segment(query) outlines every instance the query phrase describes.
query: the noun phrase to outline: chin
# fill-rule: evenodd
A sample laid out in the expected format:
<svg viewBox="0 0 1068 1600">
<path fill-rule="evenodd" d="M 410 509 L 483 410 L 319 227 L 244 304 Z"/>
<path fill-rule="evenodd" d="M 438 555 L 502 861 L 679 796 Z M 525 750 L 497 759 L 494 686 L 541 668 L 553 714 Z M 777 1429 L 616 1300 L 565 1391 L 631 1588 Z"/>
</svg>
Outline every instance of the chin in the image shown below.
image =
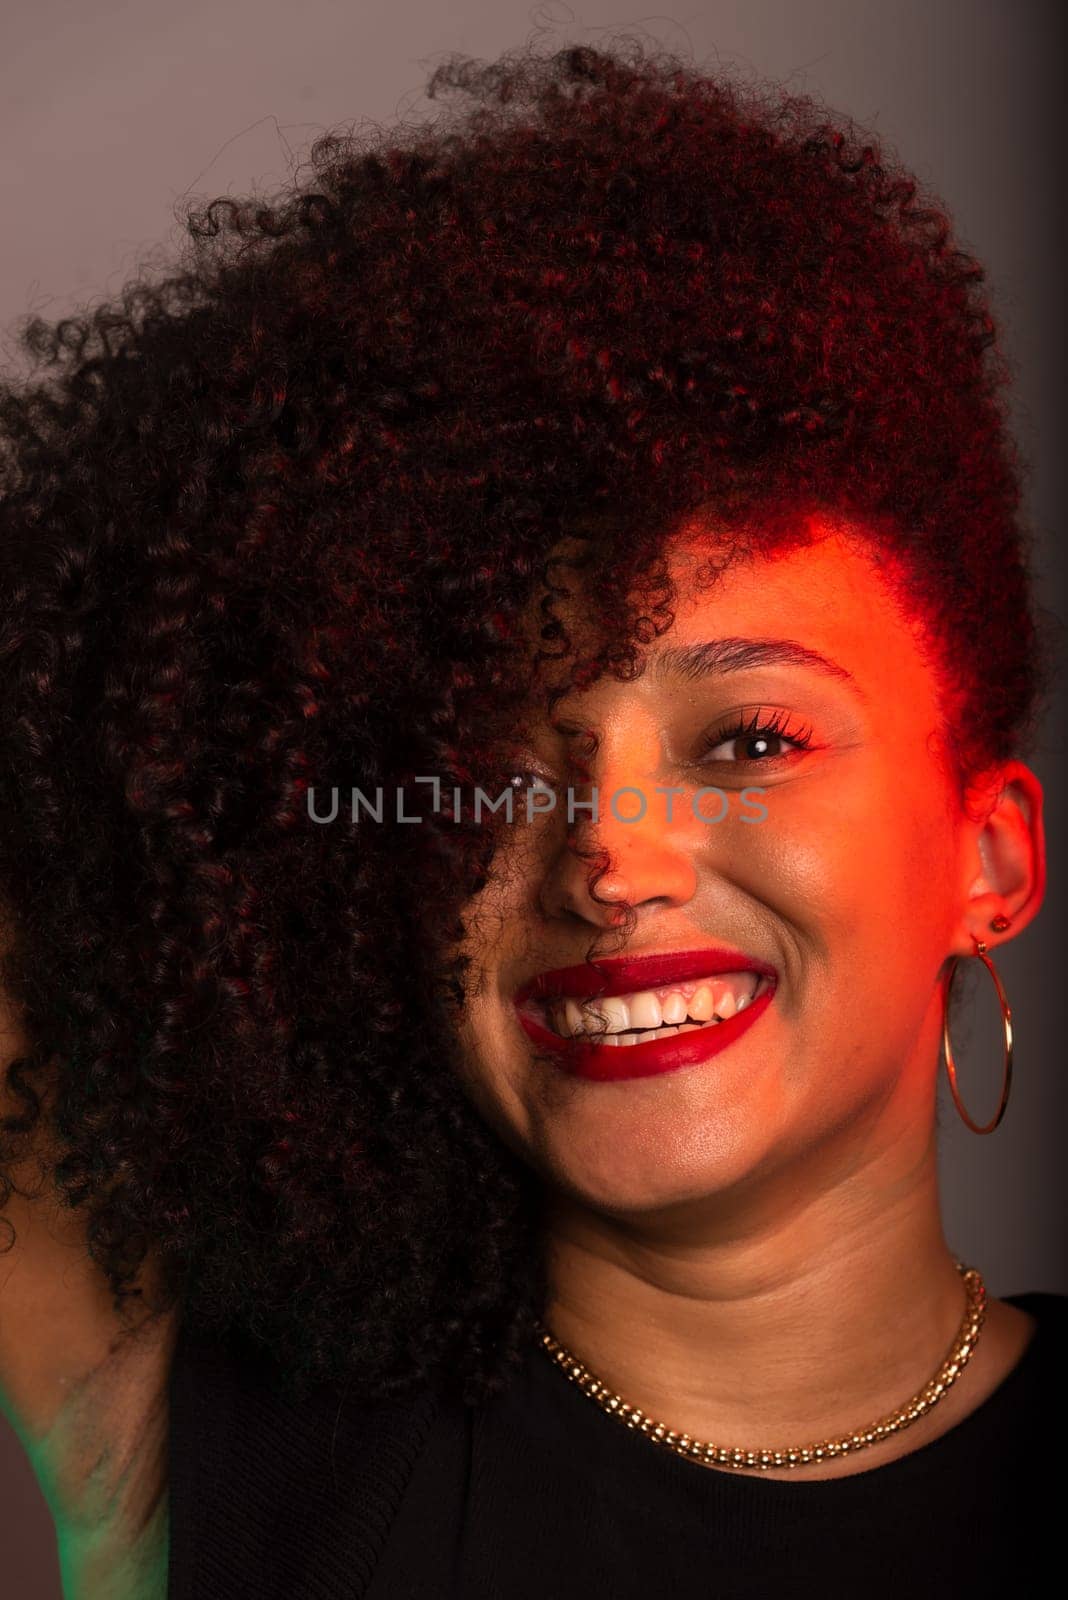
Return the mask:
<svg viewBox="0 0 1068 1600">
<path fill-rule="evenodd" d="M 761 1162 L 758 1151 L 747 1155 L 738 1147 L 711 1150 L 706 1136 L 698 1142 L 670 1138 L 661 1127 L 653 1137 L 627 1142 L 617 1126 L 585 1141 L 570 1141 L 566 1149 L 548 1150 L 538 1164 L 543 1176 L 556 1188 L 562 1189 L 590 1208 L 604 1213 L 641 1215 L 715 1199 L 753 1177 Z"/>
</svg>

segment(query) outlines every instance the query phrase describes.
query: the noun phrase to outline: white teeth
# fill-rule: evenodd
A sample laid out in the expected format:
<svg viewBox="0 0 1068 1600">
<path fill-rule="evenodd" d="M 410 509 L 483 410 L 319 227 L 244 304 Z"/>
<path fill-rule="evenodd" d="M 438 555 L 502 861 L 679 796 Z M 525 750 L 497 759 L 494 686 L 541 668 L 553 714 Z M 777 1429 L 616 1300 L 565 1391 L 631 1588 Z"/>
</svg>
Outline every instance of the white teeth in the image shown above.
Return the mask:
<svg viewBox="0 0 1068 1600">
<path fill-rule="evenodd" d="M 679 992 L 674 991 L 664 1001 L 662 1007 L 662 1022 L 668 1024 L 680 1024 L 686 1022 L 688 1007 L 686 1000 Z M 691 1014 L 693 1002 L 690 1003 Z M 711 1017 L 711 1007 L 708 1013 Z"/>
<path fill-rule="evenodd" d="M 649 990 L 634 995 L 629 1004 L 629 1021 L 632 1027 L 642 1031 L 659 1028 L 664 1019 L 661 1004 L 656 995 Z"/>
<path fill-rule="evenodd" d="M 712 989 L 707 985 L 702 984 L 697 990 L 685 1009 L 691 1019 L 696 1022 L 707 1021 L 711 1019 L 715 1010 L 714 995 Z"/>
<path fill-rule="evenodd" d="M 566 999 L 564 1006 L 564 1020 L 566 1024 L 567 1031 L 573 1035 L 581 1031 L 584 1026 L 582 1009 L 574 999 Z"/>
<path fill-rule="evenodd" d="M 735 995 L 729 985 L 715 983 L 712 988 L 715 995 L 715 1013 L 724 1021 L 734 1015 L 737 1009 L 737 1001 Z"/>
<path fill-rule="evenodd" d="M 630 1027 L 632 1019 L 627 1001 L 620 997 L 599 998 L 594 1003 L 595 1011 L 602 1013 L 607 1020 L 608 1031 L 620 1034 Z"/>
<path fill-rule="evenodd" d="M 544 1013 L 553 1029 L 562 1036 L 581 1037 L 594 1034 L 598 1043 L 619 1046 L 665 1038 L 676 1032 L 691 1031 L 696 1027 L 717 1026 L 751 1004 L 764 979 L 750 971 L 743 971 L 621 996 L 593 997 L 582 1002 L 574 997 L 547 1002 Z"/>
</svg>

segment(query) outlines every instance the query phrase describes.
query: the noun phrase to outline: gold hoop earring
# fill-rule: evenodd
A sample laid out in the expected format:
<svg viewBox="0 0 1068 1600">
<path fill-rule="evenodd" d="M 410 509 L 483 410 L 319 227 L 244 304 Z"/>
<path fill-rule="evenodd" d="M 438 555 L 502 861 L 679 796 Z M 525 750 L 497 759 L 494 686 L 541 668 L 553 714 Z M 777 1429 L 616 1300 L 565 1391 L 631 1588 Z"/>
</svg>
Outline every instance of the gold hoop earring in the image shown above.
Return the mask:
<svg viewBox="0 0 1068 1600">
<path fill-rule="evenodd" d="M 987 945 L 972 935 L 976 948 L 976 956 L 981 959 L 993 978 L 1002 1010 L 1005 1050 L 1002 1091 L 998 1109 L 993 1119 L 986 1126 L 980 1126 L 970 1117 L 959 1096 L 956 1077 L 956 1067 L 953 1059 L 949 1036 L 948 1013 L 950 988 L 959 957 L 953 957 L 947 976 L 945 986 L 945 1007 L 943 1025 L 943 1044 L 951 1093 L 959 1115 L 971 1130 L 979 1134 L 988 1134 L 996 1129 L 1003 1117 L 1008 1102 L 1012 1077 L 1013 1034 L 1010 1008 L 1002 985 L 992 962 L 986 954 Z M 1009 919 L 1000 913 L 990 925 L 994 931 L 1003 931 L 1010 926 Z"/>
</svg>

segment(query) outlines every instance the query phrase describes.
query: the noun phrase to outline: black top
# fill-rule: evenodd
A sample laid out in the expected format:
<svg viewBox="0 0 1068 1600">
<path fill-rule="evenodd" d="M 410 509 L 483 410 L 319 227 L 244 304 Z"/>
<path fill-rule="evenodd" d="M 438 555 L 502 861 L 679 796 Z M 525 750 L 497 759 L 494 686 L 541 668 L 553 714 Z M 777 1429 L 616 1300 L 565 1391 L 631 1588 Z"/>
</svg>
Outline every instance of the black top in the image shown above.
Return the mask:
<svg viewBox="0 0 1068 1600">
<path fill-rule="evenodd" d="M 301 1404 L 286 1403 L 273 1389 L 264 1368 L 238 1361 L 228 1348 L 180 1336 L 172 1371 L 170 1562 L 168 1600 L 355 1600 L 600 1600 L 652 1600 L 667 1592 L 740 1600 L 801 1596 L 834 1600 L 1038 1594 L 1040 1570 L 1057 1556 L 1066 1474 L 1068 1295 L 1036 1292 L 1003 1297 L 1034 1315 L 1038 1325 L 1020 1361 L 986 1400 L 947 1434 L 881 1467 L 873 1446 L 870 1468 L 843 1478 L 772 1480 L 755 1473 L 708 1469 L 648 1440 L 599 1408 L 534 1344 L 514 1384 L 478 1408 L 447 1404 L 428 1391 L 402 1402 L 354 1406 L 327 1388 Z"/>
</svg>

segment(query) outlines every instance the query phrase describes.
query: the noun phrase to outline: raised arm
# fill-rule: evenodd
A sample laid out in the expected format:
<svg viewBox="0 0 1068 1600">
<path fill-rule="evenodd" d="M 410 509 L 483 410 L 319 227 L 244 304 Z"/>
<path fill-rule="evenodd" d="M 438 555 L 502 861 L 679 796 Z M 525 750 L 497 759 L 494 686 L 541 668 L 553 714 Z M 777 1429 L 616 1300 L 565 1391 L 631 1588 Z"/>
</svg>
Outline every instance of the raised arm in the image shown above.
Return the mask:
<svg viewBox="0 0 1068 1600">
<path fill-rule="evenodd" d="M 49 1139 L 38 1135 L 33 1153 L 2 1172 L 13 1189 L 0 1211 L 0 1405 L 23 1445 L 55 1522 L 65 1600 L 162 1600 L 166 1593 L 167 1513 L 166 1491 L 167 1377 L 177 1328 L 175 1313 L 154 1317 L 116 1314 L 107 1282 L 87 1250 L 84 1213 L 58 1203 L 49 1179 Z M 9 1007 L 0 998 L 0 1118 L 18 1114 L 19 1100 L 7 1084 L 7 1068 L 26 1048 Z"/>
</svg>

